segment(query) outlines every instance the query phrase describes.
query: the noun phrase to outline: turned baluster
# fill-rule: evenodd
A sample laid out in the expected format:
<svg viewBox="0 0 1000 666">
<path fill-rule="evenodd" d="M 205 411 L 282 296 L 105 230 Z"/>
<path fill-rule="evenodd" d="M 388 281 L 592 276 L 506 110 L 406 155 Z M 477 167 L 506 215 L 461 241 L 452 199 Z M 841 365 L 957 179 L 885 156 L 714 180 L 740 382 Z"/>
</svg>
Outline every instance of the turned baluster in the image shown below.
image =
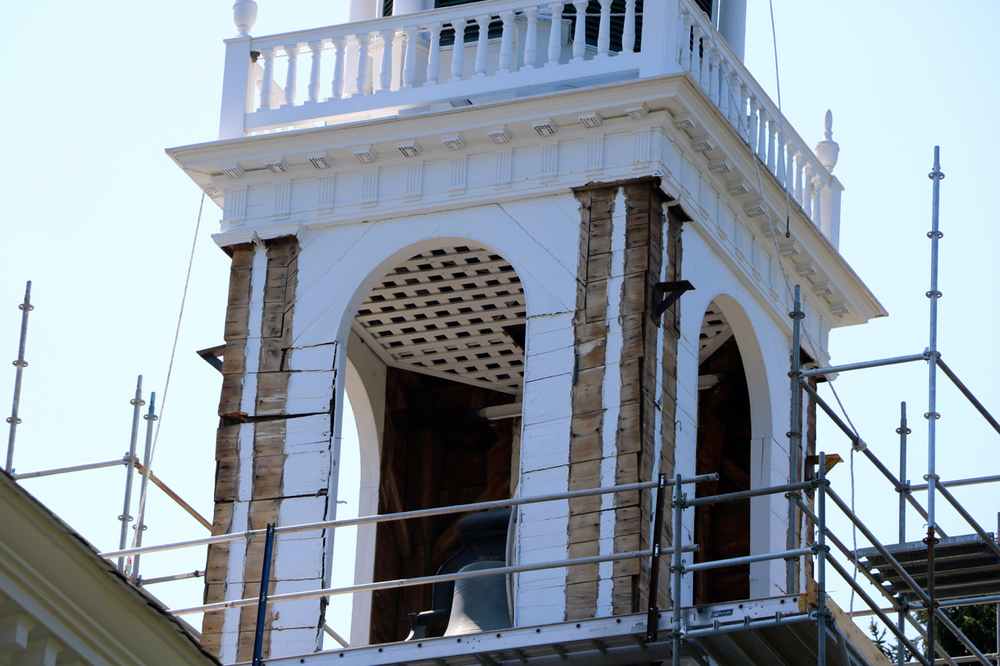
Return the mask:
<svg viewBox="0 0 1000 666">
<path fill-rule="evenodd" d="M 286 84 L 284 88 L 285 103 L 281 106 L 294 106 L 297 93 L 297 59 L 299 52 L 299 46 L 296 44 L 283 47 L 288 59 L 288 63 L 286 77 Z"/>
<path fill-rule="evenodd" d="M 416 72 L 417 38 L 418 30 L 416 26 L 406 26 L 403 31 L 406 41 L 402 77 L 402 88 L 410 88 L 414 87 Z"/>
<path fill-rule="evenodd" d="M 527 21 L 524 52 L 524 69 L 534 69 L 537 55 L 537 22 L 539 11 L 539 7 L 530 7 L 525 10 Z"/>
<path fill-rule="evenodd" d="M 358 61 L 356 81 L 356 95 L 366 95 L 369 83 L 369 45 L 370 35 L 367 33 L 356 35 L 358 43 Z"/>
<path fill-rule="evenodd" d="M 817 227 L 821 227 L 822 219 L 821 194 L 823 187 L 822 176 L 817 172 L 812 179 L 812 221 Z"/>
<path fill-rule="evenodd" d="M 573 60 L 578 62 L 583 61 L 586 47 L 586 34 L 585 30 L 586 22 L 586 12 L 589 2 L 586 0 L 576 0 L 572 3 L 576 10 L 573 49 Z"/>
<path fill-rule="evenodd" d="M 765 109 L 762 106 L 759 111 L 759 118 L 757 127 L 758 133 L 756 148 L 756 153 L 761 162 L 766 164 L 767 152 L 767 132 L 768 116 Z"/>
<path fill-rule="evenodd" d="M 720 84 L 720 57 L 717 49 L 712 48 L 710 58 L 711 70 L 709 74 L 709 97 L 718 107 L 720 104 L 720 92 L 719 88 Z"/>
<path fill-rule="evenodd" d="M 803 188 L 802 195 L 802 204 L 805 214 L 809 219 L 813 219 L 812 205 L 813 199 L 812 186 L 814 174 L 811 164 L 806 163 L 804 170 L 804 176 L 802 184 Z"/>
<path fill-rule="evenodd" d="M 598 57 L 609 57 L 611 40 L 611 29 L 610 22 L 611 16 L 612 0 L 600 0 L 600 15 L 597 45 L 598 51 Z"/>
<path fill-rule="evenodd" d="M 635 52 L 635 42 L 636 34 L 635 30 L 636 22 L 636 0 L 626 0 L 625 16 L 622 37 L 622 53 L 631 53 Z"/>
<path fill-rule="evenodd" d="M 701 42 L 702 32 L 700 26 L 695 22 L 692 29 L 690 72 L 696 82 L 700 82 L 701 64 Z"/>
<path fill-rule="evenodd" d="M 337 38 L 333 40 L 334 50 L 334 76 L 331 83 L 331 95 L 330 100 L 342 98 L 345 84 L 345 48 L 346 42 L 345 38 Z"/>
<path fill-rule="evenodd" d="M 387 29 L 378 32 L 382 43 L 382 59 L 380 68 L 379 85 L 378 93 L 391 91 L 392 73 L 392 60 L 393 44 L 395 37 L 395 29 Z"/>
<path fill-rule="evenodd" d="M 804 158 L 802 154 L 797 152 L 795 156 L 795 171 L 794 194 L 794 198 L 804 209 L 806 204 L 803 194 L 804 168 Z"/>
<path fill-rule="evenodd" d="M 513 57 L 514 12 L 510 11 L 505 11 L 500 16 L 502 23 L 502 31 L 500 52 L 498 64 L 498 73 L 503 74 L 510 73 Z"/>
<path fill-rule="evenodd" d="M 791 139 L 786 136 L 784 140 L 786 160 L 786 164 L 784 174 L 785 175 L 784 182 L 785 188 L 794 198 L 794 155 L 795 151 Z"/>
<path fill-rule="evenodd" d="M 748 133 L 747 135 L 748 143 L 752 151 L 756 153 L 757 137 L 758 116 L 760 109 L 759 103 L 755 97 L 751 94 L 749 103 L 750 111 L 748 119 Z"/>
<path fill-rule="evenodd" d="M 682 71 L 690 71 L 691 67 L 692 51 L 692 21 L 690 15 L 684 10 L 681 19 L 681 33 L 679 37 L 680 52 L 679 63 Z"/>
<path fill-rule="evenodd" d="M 722 114 L 726 119 L 731 119 L 730 113 L 730 109 L 732 105 L 732 101 L 730 98 L 730 85 L 731 69 L 727 62 L 722 62 L 719 68 L 718 76 L 720 81 L 719 90 L 719 107 Z"/>
<path fill-rule="evenodd" d="M 475 77 L 485 77 L 488 63 L 488 38 L 489 26 L 491 19 L 491 15 L 482 15 L 475 18 L 478 28 L 478 38 L 475 63 Z"/>
<path fill-rule="evenodd" d="M 737 128 L 740 135 L 747 140 L 748 145 L 750 143 L 750 139 L 746 137 L 749 133 L 749 119 L 750 115 L 748 112 L 750 101 L 750 96 L 749 91 L 745 83 L 740 80 L 739 93 L 740 97 L 739 104 L 739 118 Z"/>
<path fill-rule="evenodd" d="M 313 41 L 308 43 L 311 54 L 310 82 L 308 88 L 308 98 L 307 103 L 315 103 L 319 101 L 319 97 L 321 86 L 321 59 L 323 47 L 322 41 Z"/>
<path fill-rule="evenodd" d="M 437 85 L 440 72 L 440 35 L 442 28 L 441 23 L 435 23 L 428 26 L 430 34 L 430 46 L 428 55 L 427 76 L 427 80 L 425 85 Z"/>
<path fill-rule="evenodd" d="M 464 70 L 464 56 L 465 32 L 467 20 L 463 18 L 455 19 L 452 24 L 454 31 L 454 41 L 451 68 L 451 81 L 462 81 Z"/>
<path fill-rule="evenodd" d="M 548 5 L 551 15 L 550 33 L 548 47 L 548 59 L 547 66 L 555 66 L 560 64 L 561 48 L 562 50 L 561 42 L 562 12 L 565 4 L 561 2 L 555 2 Z"/>
<path fill-rule="evenodd" d="M 273 68 L 275 54 L 273 48 L 266 48 L 261 51 L 261 56 L 264 61 L 262 90 L 260 97 L 260 109 L 272 109 L 271 102 L 273 94 Z"/>
<path fill-rule="evenodd" d="M 771 173 L 776 175 L 776 169 L 779 161 L 776 157 L 776 147 L 777 123 L 778 122 L 772 119 L 769 123 L 768 128 L 768 147 L 766 164 L 768 169 Z"/>
</svg>

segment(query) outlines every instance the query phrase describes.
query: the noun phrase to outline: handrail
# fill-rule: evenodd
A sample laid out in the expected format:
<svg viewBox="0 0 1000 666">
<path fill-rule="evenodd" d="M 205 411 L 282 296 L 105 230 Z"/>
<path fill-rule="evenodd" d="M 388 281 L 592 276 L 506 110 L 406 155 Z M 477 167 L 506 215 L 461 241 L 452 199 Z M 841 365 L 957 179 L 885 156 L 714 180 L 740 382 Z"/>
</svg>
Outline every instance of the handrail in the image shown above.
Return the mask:
<svg viewBox="0 0 1000 666">
<path fill-rule="evenodd" d="M 389 522 L 396 520 L 421 518 L 456 513 L 469 512 L 537 503 L 648 489 L 658 487 L 659 481 L 637 483 L 565 492 L 539 496 L 491 501 L 403 512 L 279 527 L 274 530 L 276 535 L 342 527 Z M 156 552 L 229 542 L 264 535 L 266 531 L 259 529 L 235 533 L 101 553 L 100 557 L 111 558 L 143 553 Z M 717 480 L 717 474 L 707 474 L 683 479 L 685 484 Z M 665 485 L 672 486 L 674 482 L 668 479 Z"/>
</svg>

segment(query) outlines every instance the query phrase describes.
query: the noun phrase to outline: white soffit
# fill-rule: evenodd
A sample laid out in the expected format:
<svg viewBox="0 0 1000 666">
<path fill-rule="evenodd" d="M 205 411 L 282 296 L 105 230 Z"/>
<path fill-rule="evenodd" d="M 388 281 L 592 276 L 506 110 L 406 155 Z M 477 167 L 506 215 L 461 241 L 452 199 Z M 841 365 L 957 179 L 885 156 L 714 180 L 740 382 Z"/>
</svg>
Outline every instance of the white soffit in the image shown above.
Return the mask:
<svg viewBox="0 0 1000 666">
<path fill-rule="evenodd" d="M 520 280 L 510 263 L 492 250 L 467 246 L 440 248 L 414 256 L 390 272 L 367 297 L 358 311 L 352 327 L 388 365 L 513 394 L 523 382 L 524 353 L 503 328 L 524 326 L 526 322 L 525 300 Z"/>
</svg>

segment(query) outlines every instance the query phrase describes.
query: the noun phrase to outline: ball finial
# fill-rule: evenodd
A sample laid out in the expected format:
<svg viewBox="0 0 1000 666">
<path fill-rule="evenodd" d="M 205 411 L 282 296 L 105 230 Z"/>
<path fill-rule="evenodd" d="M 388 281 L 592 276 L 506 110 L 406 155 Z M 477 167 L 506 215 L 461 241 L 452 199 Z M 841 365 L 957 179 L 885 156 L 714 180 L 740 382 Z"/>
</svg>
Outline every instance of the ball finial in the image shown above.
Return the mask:
<svg viewBox="0 0 1000 666">
<path fill-rule="evenodd" d="M 240 36 L 250 36 L 250 31 L 253 27 L 256 20 L 258 8 L 257 3 L 253 0 L 236 0 L 233 6 L 234 20 Z"/>
<path fill-rule="evenodd" d="M 827 110 L 824 122 L 824 139 L 816 145 L 815 152 L 820 161 L 831 174 L 838 160 L 839 152 L 839 145 L 832 138 L 833 115 L 831 110 Z"/>
</svg>

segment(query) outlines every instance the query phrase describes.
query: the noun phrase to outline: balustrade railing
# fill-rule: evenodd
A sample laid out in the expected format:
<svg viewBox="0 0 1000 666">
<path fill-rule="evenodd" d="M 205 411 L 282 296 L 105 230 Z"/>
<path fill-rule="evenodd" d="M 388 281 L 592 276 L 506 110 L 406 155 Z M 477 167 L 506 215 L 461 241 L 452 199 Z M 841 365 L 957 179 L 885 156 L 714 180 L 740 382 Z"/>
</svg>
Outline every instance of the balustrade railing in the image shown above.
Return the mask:
<svg viewBox="0 0 1000 666">
<path fill-rule="evenodd" d="M 779 112 L 775 104 L 711 25 L 707 16 L 690 0 L 679 0 L 680 10 L 677 17 L 678 45 L 677 63 L 682 71 L 689 72 L 745 141 L 761 163 L 801 207 L 805 214 L 836 246 L 839 229 L 841 187 L 831 173 L 836 160 L 835 152 L 823 163 Z M 827 140 L 832 132 L 832 115 L 827 113 Z"/>
<path fill-rule="evenodd" d="M 580 62 L 608 60 L 615 56 L 637 53 L 641 22 L 634 0 L 599 0 L 600 13 L 588 12 L 588 1 L 530 3 L 523 0 L 495 0 L 291 33 L 251 38 L 249 48 L 254 64 L 245 112 L 249 114 L 434 86 L 457 88 L 463 82 L 535 70 L 579 67 Z M 290 125 L 309 114 L 293 114 Z M 440 90 L 434 96 L 447 97 L 447 90 Z M 300 98 L 305 80 L 305 99 Z"/>
</svg>

